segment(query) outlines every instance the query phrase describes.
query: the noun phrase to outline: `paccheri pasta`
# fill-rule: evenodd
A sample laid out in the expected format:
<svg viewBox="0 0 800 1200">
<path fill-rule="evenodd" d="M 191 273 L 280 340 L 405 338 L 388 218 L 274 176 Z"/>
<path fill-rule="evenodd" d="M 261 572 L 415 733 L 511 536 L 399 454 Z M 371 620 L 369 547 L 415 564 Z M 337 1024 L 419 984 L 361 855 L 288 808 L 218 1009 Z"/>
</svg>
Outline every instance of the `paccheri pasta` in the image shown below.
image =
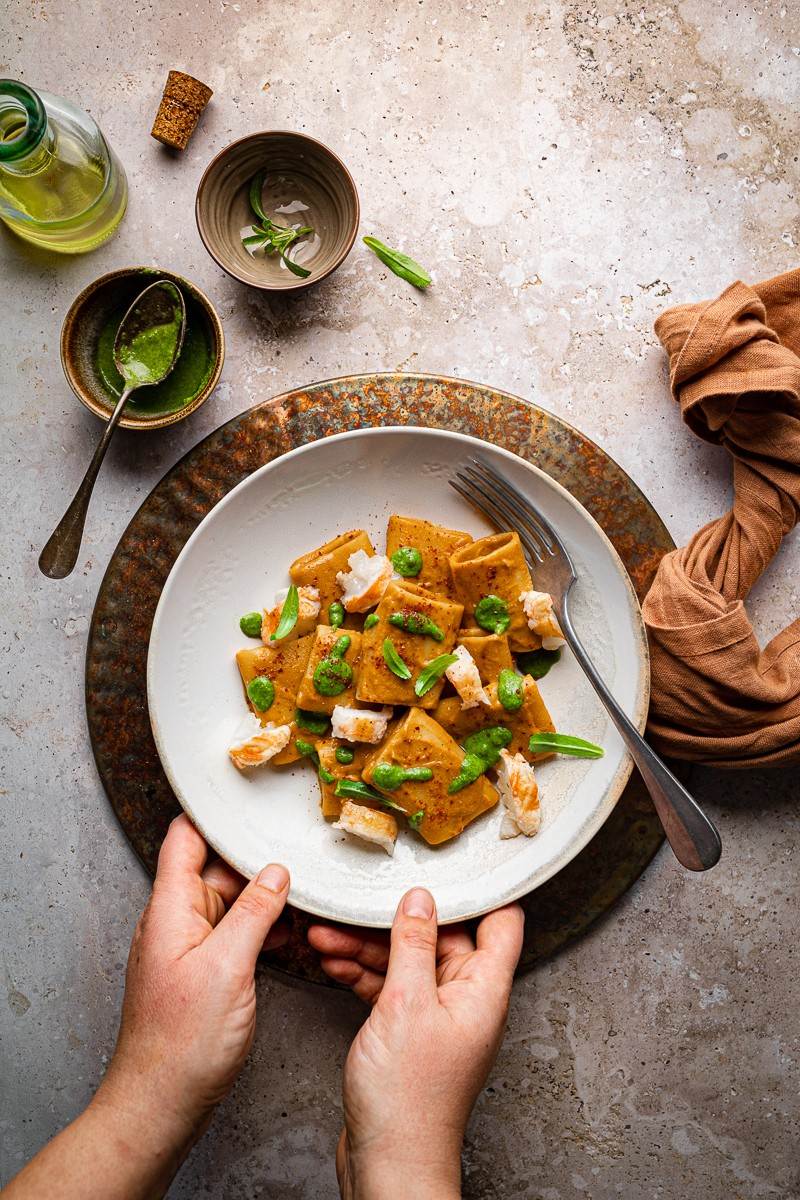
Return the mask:
<svg viewBox="0 0 800 1200">
<path fill-rule="evenodd" d="M 230 760 L 240 770 L 304 761 L 318 774 L 322 815 L 346 833 L 393 853 L 398 819 L 432 846 L 452 839 L 481 814 L 497 805 L 499 787 L 507 810 L 502 832 L 534 834 L 540 821 L 533 763 L 549 755 L 529 749 L 530 735 L 556 732 L 535 680 L 518 668 L 514 655 L 540 648 L 541 636 L 532 617 L 551 634 L 558 630 L 549 598 L 536 591 L 517 534 L 501 533 L 480 539 L 415 517 L 393 515 L 388 522 L 385 554 L 377 554 L 365 530 L 350 530 L 298 558 L 289 568 L 290 585 L 271 606 L 243 615 L 239 628 L 264 642 L 235 656 L 252 716 L 229 749 Z"/>
</svg>

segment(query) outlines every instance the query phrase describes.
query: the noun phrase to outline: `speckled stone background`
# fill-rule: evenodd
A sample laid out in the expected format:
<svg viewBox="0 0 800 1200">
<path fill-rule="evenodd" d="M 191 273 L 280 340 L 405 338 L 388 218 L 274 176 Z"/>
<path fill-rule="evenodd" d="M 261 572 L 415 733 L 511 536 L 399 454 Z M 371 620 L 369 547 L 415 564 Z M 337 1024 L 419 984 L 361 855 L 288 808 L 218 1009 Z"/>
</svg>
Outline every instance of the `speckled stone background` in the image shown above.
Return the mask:
<svg viewBox="0 0 800 1200">
<path fill-rule="evenodd" d="M 58 262 L 1 236 L 2 294 L 3 617 L 0 975 L 0 1180 L 5 1181 L 92 1093 L 112 1048 L 128 940 L 149 886 L 106 805 L 90 755 L 83 715 L 83 651 L 95 593 L 112 548 L 139 501 L 179 455 L 218 423 L 265 396 L 321 377 L 400 366 L 479 379 L 531 398 L 577 424 L 615 456 L 652 498 L 678 541 L 727 506 L 730 480 L 724 455 L 694 440 L 678 421 L 651 322 L 663 305 L 713 294 L 737 276 L 753 281 L 797 264 L 800 9 L 788 3 L 536 3 L 418 2 L 130 3 L 7 0 L 0 21 L 0 73 L 61 92 L 92 110 L 126 165 L 131 185 L 130 211 L 117 238 L 92 256 Z M 663 851 L 628 898 L 582 942 L 517 984 L 505 1046 L 468 1131 L 464 1194 L 472 1200 L 800 1197 L 800 1060 L 797 855 L 799 770 L 748 775 L 699 771 L 697 789 L 721 826 L 726 855 L 709 878 L 687 877 Z M 58 362 L 58 328 L 72 296 L 99 272 L 135 262 L 154 262 L 193 277 L 219 304 L 230 342 L 222 386 L 191 422 L 154 435 L 118 434 L 98 485 L 80 569 L 61 584 L 39 577 L 35 558 L 83 471 L 100 428 L 67 391 Z M 353 170 L 362 196 L 363 229 L 418 255 L 437 280 L 427 296 L 409 289 L 358 247 L 340 272 L 301 300 L 275 301 L 240 288 L 208 260 L 193 226 L 193 193 L 205 163 L 232 138 L 266 127 L 303 129 L 329 143 Z M 238 1087 L 172 1187 L 174 1198 L 329 1200 L 337 1194 L 331 1161 L 339 1123 L 339 1065 L 362 1014 L 351 998 L 263 974 L 257 1045 Z M 147 136 L 168 67 L 187 68 L 216 91 L 186 154 L 173 157 Z M 766 638 L 798 613 L 799 547 L 788 545 L 752 600 L 758 629 Z"/>
</svg>

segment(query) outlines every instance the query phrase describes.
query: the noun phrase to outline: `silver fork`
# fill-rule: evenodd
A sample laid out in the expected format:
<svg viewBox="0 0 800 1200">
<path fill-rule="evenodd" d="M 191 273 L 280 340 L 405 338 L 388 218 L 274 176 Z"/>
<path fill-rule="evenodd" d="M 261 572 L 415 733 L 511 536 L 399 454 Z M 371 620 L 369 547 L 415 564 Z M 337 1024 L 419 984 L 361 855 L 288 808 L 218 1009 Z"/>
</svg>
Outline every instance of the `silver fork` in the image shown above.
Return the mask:
<svg viewBox="0 0 800 1200">
<path fill-rule="evenodd" d="M 712 868 L 721 856 L 721 843 L 718 831 L 693 798 L 645 741 L 614 698 L 600 676 L 574 629 L 569 613 L 568 598 L 577 575 L 569 554 L 555 529 L 518 489 L 488 464 L 476 458 L 450 480 L 451 486 L 496 525 L 517 532 L 530 563 L 534 568 L 537 588 L 552 595 L 556 614 L 568 645 L 601 700 L 640 772 L 652 799 L 668 840 L 679 862 L 688 869 L 698 871 Z"/>
</svg>

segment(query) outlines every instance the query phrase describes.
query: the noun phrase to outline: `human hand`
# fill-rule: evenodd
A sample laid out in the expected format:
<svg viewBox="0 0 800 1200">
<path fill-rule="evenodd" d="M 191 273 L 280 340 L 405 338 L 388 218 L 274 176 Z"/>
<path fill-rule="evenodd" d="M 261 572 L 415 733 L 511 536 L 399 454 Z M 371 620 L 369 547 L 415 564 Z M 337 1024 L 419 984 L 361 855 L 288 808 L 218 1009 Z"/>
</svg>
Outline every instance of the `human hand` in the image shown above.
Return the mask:
<svg viewBox="0 0 800 1200">
<path fill-rule="evenodd" d="M 478 925 L 475 942 L 463 926 L 444 927 L 438 935 L 434 900 L 428 891 L 416 887 L 403 898 L 394 919 L 390 947 L 382 935 L 315 924 L 308 930 L 309 943 L 322 954 L 322 968 L 333 978 L 348 985 L 374 1007 L 351 1047 L 345 1066 L 343 1085 L 345 1127 L 337 1150 L 337 1172 L 342 1196 L 349 1200 L 392 1200 L 409 1195 L 409 1181 L 413 1178 L 415 1200 L 440 1200 L 460 1196 L 460 1149 L 468 1117 L 494 1061 L 502 1038 L 513 974 L 521 950 L 524 915 L 516 904 L 487 915 Z"/>
<path fill-rule="evenodd" d="M 285 942 L 285 931 L 275 924 L 286 903 L 290 878 L 285 867 L 273 863 L 248 883 L 219 859 L 207 865 L 208 847 L 184 814 L 173 820 L 161 849 L 152 895 L 134 935 L 129 958 L 121 1024 L 116 1050 L 94 1104 L 121 1114 L 126 1125 L 141 1129 L 143 1138 L 156 1123 L 163 1141 L 189 1146 L 208 1124 L 214 1107 L 231 1088 L 252 1043 L 255 1026 L 255 966 L 259 951 Z"/>
<path fill-rule="evenodd" d="M 36 1155 L 2 1193 L 10 1200 L 33 1200 L 54 1194 L 66 1200 L 157 1200 L 165 1194 L 182 1159 L 208 1123 L 214 1107 L 230 1088 L 252 1043 L 255 1023 L 254 969 L 259 951 L 284 942 L 287 934 L 275 924 L 288 895 L 289 877 L 284 866 L 270 865 L 248 884 L 221 861 L 207 862 L 207 844 L 183 814 L 172 822 L 161 849 L 152 895 L 134 935 L 129 958 L 121 1025 L 116 1049 L 105 1078 L 88 1108 Z"/>
</svg>

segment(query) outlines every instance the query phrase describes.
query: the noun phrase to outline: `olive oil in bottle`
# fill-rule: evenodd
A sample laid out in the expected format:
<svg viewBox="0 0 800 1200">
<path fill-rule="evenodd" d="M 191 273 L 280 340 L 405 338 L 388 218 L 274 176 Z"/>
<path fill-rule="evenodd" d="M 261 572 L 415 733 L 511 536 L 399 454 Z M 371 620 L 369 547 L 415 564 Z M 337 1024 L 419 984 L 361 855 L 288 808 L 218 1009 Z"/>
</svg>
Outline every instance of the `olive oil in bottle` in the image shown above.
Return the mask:
<svg viewBox="0 0 800 1200">
<path fill-rule="evenodd" d="M 0 80 L 0 218 L 21 237 L 48 249 L 66 253 L 79 253 L 95 248 L 113 233 L 123 216 L 127 205 L 127 186 L 124 171 L 93 119 L 62 98 L 42 92 L 38 93 L 16 81 Z"/>
</svg>

